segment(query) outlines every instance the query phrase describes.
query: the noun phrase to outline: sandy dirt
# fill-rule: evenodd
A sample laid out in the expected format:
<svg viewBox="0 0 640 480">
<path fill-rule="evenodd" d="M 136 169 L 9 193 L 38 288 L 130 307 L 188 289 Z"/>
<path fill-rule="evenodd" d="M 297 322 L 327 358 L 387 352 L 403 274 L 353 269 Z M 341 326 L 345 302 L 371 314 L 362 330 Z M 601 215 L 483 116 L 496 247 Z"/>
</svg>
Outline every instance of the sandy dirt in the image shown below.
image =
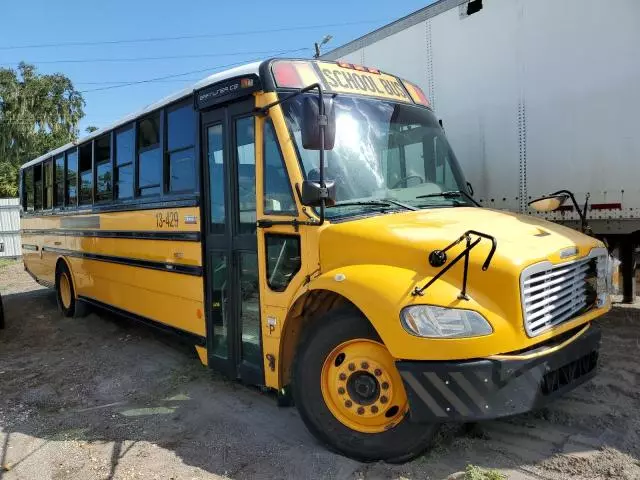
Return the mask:
<svg viewBox="0 0 640 480">
<path fill-rule="evenodd" d="M 604 331 L 599 376 L 541 411 L 477 425 L 445 425 L 432 449 L 422 457 L 406 465 L 362 464 L 329 452 L 307 432 L 294 408 L 278 408 L 273 395 L 221 378 L 200 365 L 192 348 L 160 333 L 100 311 L 82 319 L 64 319 L 57 313 L 54 293 L 36 285 L 18 264 L 0 267 L 0 288 L 5 306 L 8 327 L 0 332 L 0 479 L 179 479 L 246 478 L 444 479 L 464 470 L 468 463 L 497 470 L 514 479 L 640 479 L 640 310 L 617 308 L 601 321 Z"/>
</svg>

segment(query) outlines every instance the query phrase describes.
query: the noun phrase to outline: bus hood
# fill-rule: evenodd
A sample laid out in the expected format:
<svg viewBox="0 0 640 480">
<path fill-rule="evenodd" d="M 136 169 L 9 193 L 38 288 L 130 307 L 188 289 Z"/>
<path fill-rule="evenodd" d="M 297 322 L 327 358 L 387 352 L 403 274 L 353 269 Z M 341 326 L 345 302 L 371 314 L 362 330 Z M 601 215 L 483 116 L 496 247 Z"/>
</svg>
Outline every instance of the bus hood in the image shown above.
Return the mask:
<svg viewBox="0 0 640 480">
<path fill-rule="evenodd" d="M 431 250 L 444 248 L 469 230 L 475 230 L 493 236 L 497 242 L 497 249 L 492 264 L 502 264 L 502 269 L 517 270 L 518 274 L 525 266 L 545 260 L 555 263 L 572 260 L 587 255 L 592 248 L 603 246 L 600 241 L 569 228 L 530 216 L 482 208 L 462 207 L 451 207 L 393 213 L 332 224 L 322 231 L 320 241 L 320 257 L 322 269 L 326 271 L 342 266 L 358 264 L 377 264 L 392 265 L 418 271 L 430 269 L 427 258 Z M 489 251 L 490 242 L 484 240 L 471 252 L 470 265 L 482 265 Z M 450 260 L 464 248 L 461 244 L 450 251 Z"/>
</svg>

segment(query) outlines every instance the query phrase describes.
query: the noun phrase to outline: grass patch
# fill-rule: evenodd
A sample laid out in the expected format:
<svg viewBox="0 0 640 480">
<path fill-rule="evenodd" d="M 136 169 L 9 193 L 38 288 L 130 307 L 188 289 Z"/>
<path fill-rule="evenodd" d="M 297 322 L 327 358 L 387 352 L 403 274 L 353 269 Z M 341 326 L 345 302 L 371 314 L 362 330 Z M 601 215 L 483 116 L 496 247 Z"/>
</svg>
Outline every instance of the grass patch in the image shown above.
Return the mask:
<svg viewBox="0 0 640 480">
<path fill-rule="evenodd" d="M 10 265 L 16 264 L 19 261 L 15 259 L 10 259 L 0 258 L 0 269 L 1 269 Z"/>
<path fill-rule="evenodd" d="M 470 464 L 468 464 L 465 470 L 464 480 L 507 480 L 507 476 L 503 474 L 496 470 L 487 470 L 477 466 Z"/>
</svg>

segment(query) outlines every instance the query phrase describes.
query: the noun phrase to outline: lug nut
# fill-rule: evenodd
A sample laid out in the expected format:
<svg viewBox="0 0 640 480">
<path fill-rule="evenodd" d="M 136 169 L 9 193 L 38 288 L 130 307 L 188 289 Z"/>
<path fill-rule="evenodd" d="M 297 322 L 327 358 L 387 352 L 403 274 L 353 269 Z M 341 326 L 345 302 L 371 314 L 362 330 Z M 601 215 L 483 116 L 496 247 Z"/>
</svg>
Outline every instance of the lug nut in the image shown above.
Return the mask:
<svg viewBox="0 0 640 480">
<path fill-rule="evenodd" d="M 352 404 L 352 401 L 350 400 L 346 400 L 345 403 L 345 405 L 347 408 L 351 408 Z"/>
<path fill-rule="evenodd" d="M 380 398 L 380 402 L 384 404 L 388 402 L 388 398 L 385 396 L 381 396 Z"/>
<path fill-rule="evenodd" d="M 374 414 L 378 412 L 378 407 L 375 405 L 374 404 L 371 408 L 371 412 L 374 413 Z"/>
<path fill-rule="evenodd" d="M 345 389 L 343 387 L 339 387 L 338 389 L 338 393 L 341 395 L 343 395 L 345 393 Z"/>
<path fill-rule="evenodd" d="M 347 377 L 345 373 L 340 373 L 339 378 L 340 380 L 345 381 Z"/>
<path fill-rule="evenodd" d="M 370 367 L 369 366 L 368 362 L 362 362 L 361 364 L 361 368 L 366 370 Z"/>
<path fill-rule="evenodd" d="M 387 390 L 389 387 L 389 383 L 387 382 L 382 382 L 381 387 L 383 390 Z"/>
<path fill-rule="evenodd" d="M 360 407 L 357 409 L 357 413 L 360 415 L 363 415 L 365 412 L 364 407 Z"/>
<path fill-rule="evenodd" d="M 354 371 L 356 367 L 354 363 L 350 363 L 348 366 L 348 368 L 350 371 Z"/>
<path fill-rule="evenodd" d="M 382 370 L 378 368 L 374 371 L 375 376 L 381 376 L 382 374 Z"/>
</svg>

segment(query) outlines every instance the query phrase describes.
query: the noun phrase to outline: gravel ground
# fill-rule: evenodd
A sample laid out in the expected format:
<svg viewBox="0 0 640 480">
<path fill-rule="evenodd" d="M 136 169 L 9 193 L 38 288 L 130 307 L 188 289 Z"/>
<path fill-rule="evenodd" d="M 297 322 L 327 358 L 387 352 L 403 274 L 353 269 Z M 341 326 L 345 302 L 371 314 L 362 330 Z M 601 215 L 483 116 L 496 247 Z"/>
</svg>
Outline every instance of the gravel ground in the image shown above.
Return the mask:
<svg viewBox="0 0 640 480">
<path fill-rule="evenodd" d="M 0 478 L 4 480 L 23 479 L 189 479 L 246 478 L 445 479 L 471 464 L 498 470 L 512 479 L 640 479 L 640 310 L 617 308 L 601 321 L 604 333 L 600 372 L 594 380 L 538 412 L 472 426 L 444 425 L 433 448 L 424 456 L 406 465 L 362 464 L 331 453 L 317 443 L 305 429 L 294 408 L 278 408 L 272 395 L 222 379 L 200 365 L 192 348 L 152 330 L 99 311 L 83 319 L 63 319 L 57 314 L 54 293 L 36 285 L 18 264 L 0 267 L 0 286 L 7 317 L 7 328 L 0 331 Z"/>
</svg>

